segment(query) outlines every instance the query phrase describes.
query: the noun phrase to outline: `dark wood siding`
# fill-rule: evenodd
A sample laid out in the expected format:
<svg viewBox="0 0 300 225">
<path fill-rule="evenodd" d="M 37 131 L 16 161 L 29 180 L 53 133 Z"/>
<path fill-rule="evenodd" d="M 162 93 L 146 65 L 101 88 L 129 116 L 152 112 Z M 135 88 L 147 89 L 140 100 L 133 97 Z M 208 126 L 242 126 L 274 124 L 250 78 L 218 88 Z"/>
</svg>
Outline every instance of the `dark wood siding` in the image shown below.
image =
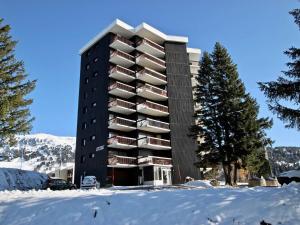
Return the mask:
<svg viewBox="0 0 300 225">
<path fill-rule="evenodd" d="M 168 86 L 168 97 L 170 118 L 171 138 L 173 169 L 173 183 L 180 183 L 184 182 L 186 176 L 189 176 L 198 179 L 200 178 L 200 171 L 194 166 L 194 162 L 196 162 L 196 156 L 195 151 L 197 146 L 194 140 L 188 136 L 190 127 L 194 122 L 193 113 L 194 113 L 192 93 L 191 80 L 188 57 L 186 49 L 186 44 L 176 43 L 171 43 L 165 43 L 166 59 L 166 63 L 167 67 L 166 71 Z"/>
<path fill-rule="evenodd" d="M 104 185 L 106 181 L 107 171 L 107 148 L 106 146 L 108 134 L 108 130 L 107 126 L 108 120 L 108 87 L 109 53 L 110 33 L 100 40 L 87 51 L 82 54 L 81 59 L 80 85 L 78 109 L 77 130 L 76 148 L 75 157 L 75 182 L 78 186 L 80 183 L 80 177 L 84 175 L 95 175 L 102 185 Z M 97 146 L 105 146 L 104 150 L 100 151 L 96 151 Z M 82 124 L 87 122 L 87 128 L 82 130 Z M 86 139 L 86 146 L 82 147 L 82 139 Z M 85 156 L 85 162 L 81 163 L 81 157 Z M 83 114 L 84 107 L 87 107 L 87 112 Z M 97 123 L 93 124 L 91 122 L 95 118 Z M 95 135 L 95 140 L 91 140 L 91 136 Z M 91 158 L 91 154 L 95 154 L 95 158 Z M 97 103 L 95 107 L 92 106 L 93 103 Z M 89 64 L 89 70 L 85 69 Z M 88 84 L 84 83 L 88 78 Z M 98 61 L 94 60 L 98 57 Z M 86 99 L 84 96 L 86 92 Z"/>
</svg>

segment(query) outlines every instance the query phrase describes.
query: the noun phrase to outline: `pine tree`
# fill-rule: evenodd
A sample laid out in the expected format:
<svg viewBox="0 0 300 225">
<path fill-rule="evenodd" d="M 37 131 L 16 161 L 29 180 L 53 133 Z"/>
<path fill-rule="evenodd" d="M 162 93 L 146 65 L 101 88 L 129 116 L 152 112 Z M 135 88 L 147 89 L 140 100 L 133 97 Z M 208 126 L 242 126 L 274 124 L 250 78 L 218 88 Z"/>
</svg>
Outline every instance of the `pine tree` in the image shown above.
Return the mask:
<svg viewBox="0 0 300 225">
<path fill-rule="evenodd" d="M 15 58 L 14 51 L 17 42 L 12 40 L 12 38 L 9 33 L 10 29 L 10 25 L 2 25 L 3 19 L 0 18 L 0 146 L 7 144 L 15 144 L 15 135 L 28 133 L 31 129 L 31 123 L 33 119 L 30 115 L 28 107 L 32 102 L 32 99 L 27 99 L 24 97 L 34 89 L 36 81 L 32 81 L 26 80 L 27 76 L 25 73 L 24 65 L 23 61 L 19 61 Z"/>
<path fill-rule="evenodd" d="M 205 167 L 217 165 L 222 163 L 226 184 L 234 185 L 236 181 L 238 166 L 244 165 L 245 158 L 253 149 L 264 146 L 269 142 L 263 130 L 271 126 L 271 122 L 267 118 L 257 119 L 258 111 L 257 103 L 246 92 L 244 85 L 239 78 L 236 66 L 232 61 L 226 49 L 217 42 L 211 55 L 205 52 L 200 63 L 200 69 L 198 78 L 198 84 L 195 90 L 196 97 L 195 101 L 201 105 L 195 116 L 200 122 L 191 129 L 195 138 L 199 136 L 202 140 L 197 153 L 199 159 L 198 166 Z"/>
<path fill-rule="evenodd" d="M 295 128 L 300 130 L 300 48 L 292 47 L 283 53 L 293 60 L 287 63 L 288 71 L 283 71 L 283 75 L 279 77 L 276 81 L 266 82 L 258 82 L 260 88 L 268 98 L 269 104 L 268 102 L 269 109 L 281 119 L 285 123 L 287 128 Z M 296 23 L 300 30 L 300 9 L 295 9 L 289 13 L 294 17 Z M 287 101 L 291 103 L 290 105 L 294 105 L 296 107 L 291 107 L 286 105 Z"/>
</svg>

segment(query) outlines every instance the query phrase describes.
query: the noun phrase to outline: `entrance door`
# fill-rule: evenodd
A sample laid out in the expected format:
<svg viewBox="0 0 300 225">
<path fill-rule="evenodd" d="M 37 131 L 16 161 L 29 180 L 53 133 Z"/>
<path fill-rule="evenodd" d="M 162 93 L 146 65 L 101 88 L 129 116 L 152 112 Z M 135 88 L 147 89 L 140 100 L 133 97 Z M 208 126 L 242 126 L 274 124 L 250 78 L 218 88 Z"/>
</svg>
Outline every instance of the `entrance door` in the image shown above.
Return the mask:
<svg viewBox="0 0 300 225">
<path fill-rule="evenodd" d="M 163 184 L 166 185 L 170 185 L 171 183 L 171 171 L 170 169 L 162 168 L 162 174 Z"/>
</svg>

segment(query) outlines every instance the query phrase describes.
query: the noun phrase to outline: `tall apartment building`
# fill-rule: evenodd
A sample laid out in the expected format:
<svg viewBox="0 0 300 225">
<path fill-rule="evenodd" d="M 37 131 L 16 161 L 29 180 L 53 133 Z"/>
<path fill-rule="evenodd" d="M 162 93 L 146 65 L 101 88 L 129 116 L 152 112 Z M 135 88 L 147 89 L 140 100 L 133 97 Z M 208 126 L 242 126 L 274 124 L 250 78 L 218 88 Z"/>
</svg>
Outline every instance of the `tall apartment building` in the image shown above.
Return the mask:
<svg viewBox="0 0 300 225">
<path fill-rule="evenodd" d="M 195 69 L 195 62 L 199 62 L 200 50 L 187 48 L 188 37 L 184 37 L 167 35 L 145 23 L 134 28 L 118 19 L 89 42 L 80 50 L 81 60 L 80 83 L 75 166 L 75 183 L 79 185 L 83 176 L 94 175 L 100 180 L 101 184 L 128 185 L 150 184 L 159 185 L 183 182 L 187 176 L 199 178 L 201 172 L 193 165 L 196 160 L 195 152 L 197 146 L 194 140 L 188 136 L 190 126 L 195 122 L 193 117 L 194 111 L 191 74 L 191 70 Z"/>
</svg>

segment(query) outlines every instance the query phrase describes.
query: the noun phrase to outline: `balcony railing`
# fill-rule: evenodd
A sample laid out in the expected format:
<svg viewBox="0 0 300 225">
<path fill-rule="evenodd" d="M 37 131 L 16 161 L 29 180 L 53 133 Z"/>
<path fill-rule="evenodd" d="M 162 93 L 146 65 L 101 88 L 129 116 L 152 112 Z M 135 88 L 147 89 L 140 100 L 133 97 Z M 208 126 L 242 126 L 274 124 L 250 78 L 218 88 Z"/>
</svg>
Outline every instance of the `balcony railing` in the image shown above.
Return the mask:
<svg viewBox="0 0 300 225">
<path fill-rule="evenodd" d="M 144 39 L 139 40 L 137 43 L 137 45 L 141 45 L 143 43 L 147 44 L 156 49 L 160 51 L 164 52 L 164 47 L 154 42 L 149 40 L 149 39 L 144 38 Z"/>
<path fill-rule="evenodd" d="M 123 136 L 113 136 L 108 139 L 108 145 L 115 144 L 127 145 L 136 146 L 137 142 L 135 138 L 131 138 Z"/>
<path fill-rule="evenodd" d="M 148 136 L 141 138 L 138 139 L 138 146 L 142 148 L 154 149 L 159 150 L 167 150 L 171 149 L 170 142 L 169 140 L 157 138 L 152 137 Z"/>
<path fill-rule="evenodd" d="M 152 109 L 168 113 L 168 107 L 163 105 L 148 101 L 146 101 L 143 103 L 142 104 L 151 109 Z"/>
<path fill-rule="evenodd" d="M 138 88 L 142 88 L 140 89 L 143 90 L 150 91 L 159 95 L 161 95 L 167 97 L 167 91 L 156 87 L 148 84 L 146 84 Z"/>
<path fill-rule="evenodd" d="M 113 156 L 109 156 L 108 159 L 108 165 L 112 166 L 123 165 L 136 166 L 137 162 L 137 159 L 135 157 L 131 157 L 119 156 L 115 155 Z"/>
<path fill-rule="evenodd" d="M 110 74 L 115 73 L 121 73 L 125 74 L 129 76 L 135 77 L 135 72 L 129 69 L 122 67 L 118 65 L 114 65 L 116 66 L 112 66 L 109 72 Z"/>
<path fill-rule="evenodd" d="M 163 146 L 170 147 L 170 141 L 168 140 L 157 138 L 151 137 L 147 137 L 147 139 L 146 139 L 148 144 L 157 145 Z"/>
<path fill-rule="evenodd" d="M 167 165 L 171 166 L 172 165 L 172 161 L 171 158 L 160 157 L 152 156 L 144 156 L 146 157 L 142 157 L 138 158 L 138 164 L 141 165 L 153 164 L 162 165 Z"/>
<path fill-rule="evenodd" d="M 128 60 L 134 62 L 134 58 L 135 60 L 134 56 L 131 55 L 121 51 L 117 50 L 111 50 L 110 55 L 111 58 L 115 56 L 119 56 Z"/>
<path fill-rule="evenodd" d="M 111 43 L 113 43 L 115 41 L 120 41 L 127 44 L 128 45 L 134 47 L 134 43 L 129 40 L 126 38 L 116 34 L 112 39 Z"/>
<path fill-rule="evenodd" d="M 166 76 L 164 75 L 149 69 L 145 68 L 142 70 L 138 72 L 141 74 L 145 74 L 145 73 L 155 77 L 162 80 L 166 81 Z"/>
<path fill-rule="evenodd" d="M 149 118 L 145 118 L 147 119 L 139 120 L 137 121 L 137 125 L 138 129 L 143 130 L 150 132 L 157 133 L 168 133 L 170 131 L 169 127 L 169 123 L 166 123 L 158 120 L 154 120 Z"/>
<path fill-rule="evenodd" d="M 121 89 L 121 90 L 130 92 L 135 93 L 135 88 L 129 85 L 124 84 L 120 82 L 113 82 L 109 87 L 109 91 L 115 89 Z"/>
<path fill-rule="evenodd" d="M 165 61 L 158 58 L 150 55 L 146 53 L 143 53 L 143 54 L 136 56 L 139 57 L 144 58 L 154 62 L 158 64 L 163 67 L 165 67 Z"/>
<path fill-rule="evenodd" d="M 110 125 L 117 124 L 130 127 L 135 127 L 136 123 L 135 121 L 126 119 L 124 118 L 118 117 L 117 117 L 110 119 L 109 122 Z"/>
<path fill-rule="evenodd" d="M 109 107 L 118 106 L 123 107 L 129 109 L 135 109 L 135 104 L 130 102 L 125 101 L 120 99 L 113 99 L 113 100 L 109 102 Z"/>
<path fill-rule="evenodd" d="M 167 80 L 166 75 L 163 74 L 155 71 L 148 68 L 144 68 L 136 73 L 136 78 L 140 80 L 144 81 L 151 84 L 158 85 L 163 85 L 167 83 Z"/>
<path fill-rule="evenodd" d="M 147 118 L 148 119 L 142 120 L 145 121 L 148 123 L 149 127 L 150 126 L 158 127 L 164 129 L 169 129 L 169 123 L 162 122 L 160 121 Z"/>
</svg>

